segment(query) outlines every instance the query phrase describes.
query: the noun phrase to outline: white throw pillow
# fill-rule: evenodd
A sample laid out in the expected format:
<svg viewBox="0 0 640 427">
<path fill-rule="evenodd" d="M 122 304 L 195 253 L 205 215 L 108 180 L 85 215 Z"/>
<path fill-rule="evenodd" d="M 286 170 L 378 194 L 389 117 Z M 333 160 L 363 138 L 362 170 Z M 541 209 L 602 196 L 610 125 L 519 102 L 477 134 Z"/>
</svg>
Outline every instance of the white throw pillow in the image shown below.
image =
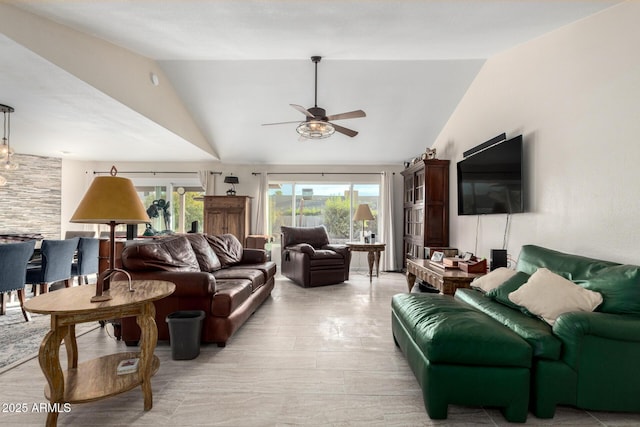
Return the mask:
<svg viewBox="0 0 640 427">
<path fill-rule="evenodd" d="M 509 269 L 505 267 L 500 267 L 484 275 L 479 277 L 473 280 L 470 285 L 473 288 L 479 289 L 485 293 L 501 285 L 506 281 L 515 275 L 517 272 L 513 270 Z"/>
<path fill-rule="evenodd" d="M 558 316 L 566 312 L 583 311 L 592 312 L 603 300 L 600 293 L 588 290 L 560 276 L 545 268 L 540 268 L 531 276 L 527 282 L 514 292 L 509 293 L 509 300 L 525 308 L 531 313 L 540 317 L 550 325 L 554 324 Z"/>
</svg>

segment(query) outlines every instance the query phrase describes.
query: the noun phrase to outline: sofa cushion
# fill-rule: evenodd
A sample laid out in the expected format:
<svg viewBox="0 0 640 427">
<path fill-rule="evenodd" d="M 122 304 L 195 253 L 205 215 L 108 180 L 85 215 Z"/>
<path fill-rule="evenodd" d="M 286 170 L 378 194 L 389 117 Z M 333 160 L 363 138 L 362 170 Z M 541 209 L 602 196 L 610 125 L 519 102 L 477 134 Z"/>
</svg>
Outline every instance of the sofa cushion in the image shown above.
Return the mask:
<svg viewBox="0 0 640 427">
<path fill-rule="evenodd" d="M 538 268 L 546 268 L 572 281 L 589 279 L 594 276 L 601 270 L 618 264 L 611 262 L 599 260 L 577 255 L 568 254 L 534 245 L 524 245 L 518 257 L 517 270 L 531 275 L 536 272 Z"/>
<path fill-rule="evenodd" d="M 395 314 L 430 363 L 460 364 L 482 366 L 506 366 L 531 367 L 531 347 L 519 336 L 491 318 L 468 305 L 446 295 L 434 294 L 397 294 L 392 299 L 392 308 Z"/>
<path fill-rule="evenodd" d="M 491 317 L 513 331 L 525 340 L 532 348 L 534 357 L 555 360 L 560 358 L 562 345 L 561 342 L 554 334 L 551 327 L 545 322 L 536 317 L 528 315 L 516 309 L 511 308 L 487 297 L 477 290 L 460 288 L 456 292 L 454 297 L 459 300 Z"/>
<path fill-rule="evenodd" d="M 501 267 L 492 271 L 485 275 L 478 277 L 471 282 L 470 286 L 479 290 L 483 292 L 487 292 L 501 285 L 517 273 L 515 270 L 512 270 L 505 267 Z"/>
<path fill-rule="evenodd" d="M 221 263 L 220 261 L 207 240 L 202 234 L 193 233 L 184 235 L 189 241 L 195 253 L 201 271 L 208 272 L 212 272 L 221 268 Z"/>
<path fill-rule="evenodd" d="M 213 298 L 211 308 L 212 315 L 218 317 L 229 317 L 231 313 L 246 301 L 248 300 L 252 293 L 252 288 L 250 280 L 240 279 L 227 279 L 217 281 L 216 286 L 216 293 Z"/>
<path fill-rule="evenodd" d="M 531 313 L 538 316 L 551 325 L 555 323 L 556 318 L 563 313 L 578 311 L 592 311 L 604 301 L 599 293 L 584 288 L 556 274 L 545 268 L 539 268 L 530 278 L 527 282 L 509 295 L 509 299 L 516 304 L 524 307 Z"/>
<path fill-rule="evenodd" d="M 595 310 L 606 313 L 619 314 L 640 314 L 640 267 L 632 265 L 618 265 L 601 269 L 595 276 L 585 281 L 577 281 L 577 283 L 587 289 L 598 292 L 603 295 L 603 303 Z"/>
<path fill-rule="evenodd" d="M 261 271 L 265 278 L 265 282 L 276 275 L 277 266 L 275 262 L 271 261 L 266 262 L 253 264 L 246 264 L 242 263 L 233 266 L 233 269 L 242 269 L 257 270 Z"/>
<path fill-rule="evenodd" d="M 252 290 L 257 289 L 265 283 L 265 277 L 262 271 L 258 269 L 251 269 L 231 267 L 215 271 L 213 274 L 217 282 L 221 280 L 236 279 L 240 279 L 249 280 L 252 286 Z"/>
<path fill-rule="evenodd" d="M 224 234 L 222 235 L 206 235 L 206 238 L 209 244 L 219 259 L 223 267 L 235 264 L 241 261 L 243 253 L 243 249 L 242 245 L 234 235 L 230 234 Z"/>
<path fill-rule="evenodd" d="M 178 237 L 170 237 L 164 238 L 147 243 L 128 246 L 125 246 L 122 253 L 122 263 L 124 268 L 131 271 L 152 270 L 181 271 L 201 271 L 196 256 L 188 239 L 182 235 Z"/>
<path fill-rule="evenodd" d="M 529 280 L 530 275 L 523 272 L 518 272 L 501 285 L 487 292 L 486 296 L 495 300 L 500 303 L 505 305 L 511 308 L 520 309 L 518 306 L 509 299 L 508 295 L 512 292 L 516 290 Z"/>
</svg>

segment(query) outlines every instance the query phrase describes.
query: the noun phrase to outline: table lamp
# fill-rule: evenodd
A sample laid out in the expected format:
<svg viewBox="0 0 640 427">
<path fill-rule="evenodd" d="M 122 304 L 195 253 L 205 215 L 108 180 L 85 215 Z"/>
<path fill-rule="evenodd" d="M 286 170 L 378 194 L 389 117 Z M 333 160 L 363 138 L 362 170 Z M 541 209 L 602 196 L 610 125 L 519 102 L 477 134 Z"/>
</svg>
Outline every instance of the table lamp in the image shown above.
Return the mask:
<svg viewBox="0 0 640 427">
<path fill-rule="evenodd" d="M 115 228 L 117 224 L 138 224 L 151 222 L 132 182 L 126 178 L 116 177 L 117 169 L 113 166 L 110 172 L 111 176 L 99 176 L 94 179 L 70 220 L 73 223 L 106 224 L 110 226 L 109 247 L 109 268 L 98 275 L 96 286 L 96 295 L 91 298 L 91 302 L 100 302 L 112 299 L 108 293 L 111 276 L 116 272 L 123 272 L 129 279 L 129 291 L 133 291 L 130 275 L 126 271 L 115 268 Z"/>
<path fill-rule="evenodd" d="M 353 221 L 362 221 L 362 226 L 361 243 L 364 243 L 365 221 L 368 220 L 373 220 L 374 218 L 368 204 L 359 204 L 357 209 L 353 217 Z"/>
<path fill-rule="evenodd" d="M 237 176 L 236 176 L 230 175 L 232 176 L 226 176 L 224 179 L 224 183 L 233 185 L 232 186 L 227 192 L 227 195 L 231 195 L 235 196 L 236 195 L 235 184 L 239 184 L 239 180 Z"/>
</svg>

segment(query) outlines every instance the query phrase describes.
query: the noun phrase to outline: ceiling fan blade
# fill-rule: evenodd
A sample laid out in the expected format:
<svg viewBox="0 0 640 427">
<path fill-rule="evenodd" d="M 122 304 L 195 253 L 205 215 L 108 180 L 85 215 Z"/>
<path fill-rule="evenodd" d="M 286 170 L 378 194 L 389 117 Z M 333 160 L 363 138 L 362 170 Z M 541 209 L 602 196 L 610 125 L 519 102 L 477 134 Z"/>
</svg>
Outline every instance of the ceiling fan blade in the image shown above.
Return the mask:
<svg viewBox="0 0 640 427">
<path fill-rule="evenodd" d="M 330 124 L 334 127 L 335 131 L 339 132 L 350 137 L 354 137 L 359 134 L 358 133 L 357 131 L 340 126 L 333 123 Z"/>
<path fill-rule="evenodd" d="M 262 126 L 279 125 L 284 124 L 299 123 L 302 121 L 298 120 L 296 121 L 279 122 L 271 123 L 265 123 L 261 124 Z"/>
<path fill-rule="evenodd" d="M 338 120 L 356 118 L 365 117 L 366 115 L 364 111 L 362 110 L 357 110 L 349 112 L 332 115 L 327 117 L 328 120 Z"/>
<path fill-rule="evenodd" d="M 290 104 L 290 106 L 304 114 L 306 116 L 311 118 L 315 118 L 315 116 L 308 111 L 308 110 L 303 107 L 299 105 L 294 104 Z"/>
</svg>

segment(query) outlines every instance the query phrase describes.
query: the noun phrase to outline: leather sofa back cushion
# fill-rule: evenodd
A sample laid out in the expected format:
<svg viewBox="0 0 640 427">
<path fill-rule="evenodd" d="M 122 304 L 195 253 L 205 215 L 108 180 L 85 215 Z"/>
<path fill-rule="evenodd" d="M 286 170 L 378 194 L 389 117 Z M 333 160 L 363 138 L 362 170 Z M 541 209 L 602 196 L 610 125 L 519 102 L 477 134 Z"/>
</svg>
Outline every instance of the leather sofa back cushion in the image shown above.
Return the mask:
<svg viewBox="0 0 640 427">
<path fill-rule="evenodd" d="M 314 248 L 321 248 L 324 246 L 329 244 L 329 237 L 325 227 L 324 226 L 310 227 L 293 227 L 281 226 L 282 236 L 282 241 L 283 247 L 294 245 L 301 243 L 306 243 L 310 245 Z"/>
<path fill-rule="evenodd" d="M 209 244 L 219 259 L 223 267 L 239 263 L 242 259 L 243 251 L 242 245 L 234 235 L 230 234 L 225 234 L 221 235 L 206 235 L 206 238 Z"/>
<path fill-rule="evenodd" d="M 188 239 L 183 236 L 174 238 L 170 237 L 147 243 L 138 245 L 126 246 L 122 253 L 122 262 L 125 269 L 133 271 L 150 270 L 183 271 L 200 271 L 196 255 Z"/>
<path fill-rule="evenodd" d="M 189 241 L 194 251 L 201 271 L 206 272 L 212 272 L 220 269 L 222 265 L 219 259 L 211 247 L 207 239 L 201 234 L 194 234 L 186 234 L 185 236 Z"/>
<path fill-rule="evenodd" d="M 600 311 L 605 313 L 622 314 L 640 314 L 640 267 L 633 265 L 617 265 L 600 270 L 596 276 L 584 281 L 576 281 L 576 283 L 587 289 L 601 293 L 603 297 L 604 301 L 602 305 L 598 307 L 596 311 Z"/>
<path fill-rule="evenodd" d="M 574 281 L 583 280 L 587 280 L 597 275 L 600 270 L 617 265 L 616 263 L 564 253 L 534 245 L 523 245 L 519 256 L 516 270 L 532 275 L 540 268 L 546 268 L 555 273 L 560 275 L 565 278 Z"/>
</svg>

